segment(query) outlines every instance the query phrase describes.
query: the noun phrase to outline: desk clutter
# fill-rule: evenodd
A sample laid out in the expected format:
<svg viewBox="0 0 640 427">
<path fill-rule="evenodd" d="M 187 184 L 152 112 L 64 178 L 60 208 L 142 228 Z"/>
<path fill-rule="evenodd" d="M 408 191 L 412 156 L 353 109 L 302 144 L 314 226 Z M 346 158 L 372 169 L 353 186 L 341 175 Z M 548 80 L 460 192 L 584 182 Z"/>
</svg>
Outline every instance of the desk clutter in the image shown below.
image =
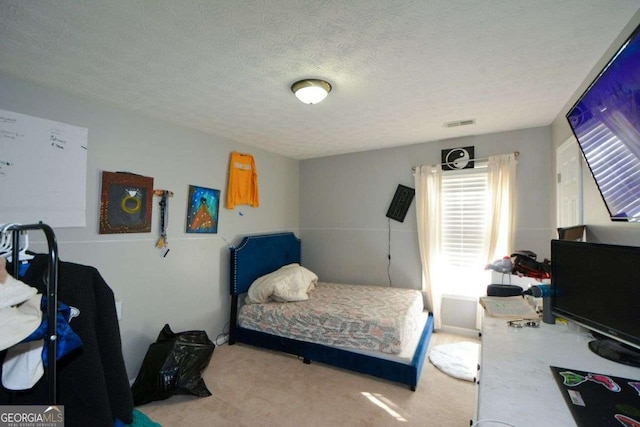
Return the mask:
<svg viewBox="0 0 640 427">
<path fill-rule="evenodd" d="M 555 323 L 555 317 L 552 313 L 551 304 L 552 289 L 551 284 L 534 281 L 525 285 L 527 289 L 515 284 L 491 284 L 487 286 L 487 297 L 481 297 L 479 302 L 490 316 L 529 319 L 533 319 L 531 311 L 536 313 L 536 319 L 539 318 L 539 313 L 542 312 L 542 320 L 546 323 L 552 324 Z"/>
<path fill-rule="evenodd" d="M 479 300 L 480 305 L 484 308 L 487 314 L 493 317 L 498 317 L 508 319 L 539 319 L 539 315 L 531 304 L 530 304 L 521 296 L 498 297 L 492 296 L 488 296 L 484 297 L 480 297 Z"/>
</svg>

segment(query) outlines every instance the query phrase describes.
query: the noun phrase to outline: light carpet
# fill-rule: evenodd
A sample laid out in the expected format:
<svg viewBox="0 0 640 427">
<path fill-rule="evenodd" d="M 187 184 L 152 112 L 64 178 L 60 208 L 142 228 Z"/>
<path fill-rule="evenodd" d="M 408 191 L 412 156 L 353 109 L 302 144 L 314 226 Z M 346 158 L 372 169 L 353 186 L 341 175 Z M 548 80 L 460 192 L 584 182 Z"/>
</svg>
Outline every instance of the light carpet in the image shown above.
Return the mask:
<svg viewBox="0 0 640 427">
<path fill-rule="evenodd" d="M 475 385 L 447 376 L 429 363 L 425 363 L 417 389 L 414 393 L 408 387 L 369 376 L 350 372 L 313 362 L 309 366 L 292 356 L 239 344 L 233 346 L 223 345 L 216 348 L 209 365 L 202 376 L 213 395 L 202 399 L 192 396 L 174 396 L 169 399 L 143 405 L 137 408 L 163 427 L 184 426 L 340 426 L 383 427 L 396 425 L 404 427 L 415 426 L 468 426 L 475 410 Z M 462 341 L 470 338 L 439 332 L 432 335 L 431 346 Z"/>
<path fill-rule="evenodd" d="M 442 344 L 433 347 L 430 352 L 429 359 L 440 370 L 450 376 L 468 381 L 474 381 L 477 375 L 480 346 L 477 342 L 458 342 L 456 343 Z"/>
</svg>

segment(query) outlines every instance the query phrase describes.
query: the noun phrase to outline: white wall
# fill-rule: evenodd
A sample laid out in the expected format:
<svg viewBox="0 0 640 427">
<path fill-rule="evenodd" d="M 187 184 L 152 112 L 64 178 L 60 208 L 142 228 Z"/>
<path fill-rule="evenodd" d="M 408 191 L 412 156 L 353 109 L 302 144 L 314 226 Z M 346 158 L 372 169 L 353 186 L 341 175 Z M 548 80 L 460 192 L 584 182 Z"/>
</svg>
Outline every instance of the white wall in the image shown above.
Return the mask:
<svg viewBox="0 0 640 427">
<path fill-rule="evenodd" d="M 212 340 L 225 329 L 229 317 L 228 244 L 236 242 L 239 235 L 285 230 L 297 231 L 299 214 L 299 161 L 148 118 L 141 115 L 8 77 L 0 75 L 0 109 L 26 114 L 88 128 L 87 207 L 87 228 L 55 229 L 61 260 L 96 266 L 118 298 L 123 301 L 123 317 L 120 325 L 125 359 L 130 379 L 135 377 L 149 344 L 155 340 L 163 325 L 168 322 L 174 331 L 197 329 L 206 331 Z M 154 188 L 171 190 L 176 195 L 170 200 L 168 236 L 170 253 L 163 259 L 155 247 L 159 232 L 159 199 L 154 199 L 151 233 L 99 235 L 98 228 L 101 176 L 102 171 L 128 171 L 154 178 Z M 259 209 L 241 205 L 230 211 L 220 206 L 218 234 L 185 234 L 187 187 L 192 184 L 221 190 L 221 200 L 226 197 L 229 153 L 234 150 L 253 154 L 258 172 L 261 204 Z M 35 232 L 31 238 L 30 247 L 35 246 L 34 240 L 45 240 Z"/>
<path fill-rule="evenodd" d="M 587 239 L 596 242 L 640 246 L 640 224 L 628 224 L 611 221 L 606 208 L 592 176 L 583 158 L 583 177 L 584 223 L 588 226 Z M 590 71 L 581 85 L 572 96 L 553 122 L 551 127 L 552 143 L 554 148 L 551 174 L 555 175 L 555 149 L 570 137 L 572 133 L 565 116 L 568 111 L 575 103 L 623 43 L 640 23 L 640 11 L 632 16 L 630 22 Z M 553 200 L 555 200 L 555 187 Z"/>
<path fill-rule="evenodd" d="M 461 138 L 351 154 L 304 160 L 300 163 L 300 232 L 303 242 L 303 261 L 308 267 L 317 272 L 321 280 L 361 284 L 389 285 L 387 273 L 388 229 L 387 210 L 398 184 L 414 187 L 411 167 L 416 165 L 440 163 L 441 149 L 475 145 L 475 153 L 478 158 L 519 151 L 515 249 L 532 249 L 541 258 L 550 256 L 549 242 L 553 234 L 551 223 L 552 178 L 548 173 L 551 156 L 550 128 L 541 127 L 500 133 Z M 404 223 L 391 220 L 391 277 L 393 286 L 419 289 L 421 272 L 419 257 L 414 200 Z"/>
</svg>

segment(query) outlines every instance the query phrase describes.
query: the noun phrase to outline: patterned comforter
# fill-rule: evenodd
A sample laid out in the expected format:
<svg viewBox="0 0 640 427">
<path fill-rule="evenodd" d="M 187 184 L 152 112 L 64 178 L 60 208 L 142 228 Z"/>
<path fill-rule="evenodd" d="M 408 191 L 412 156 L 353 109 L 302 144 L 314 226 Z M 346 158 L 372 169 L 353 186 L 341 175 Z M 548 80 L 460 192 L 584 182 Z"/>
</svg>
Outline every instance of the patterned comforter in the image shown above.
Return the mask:
<svg viewBox="0 0 640 427">
<path fill-rule="evenodd" d="M 423 310 L 422 294 L 416 290 L 357 285 L 349 285 L 321 282 L 309 294 L 309 300 L 297 302 L 270 302 L 262 304 L 246 304 L 241 307 L 238 322 L 241 327 L 280 336 L 327 345 L 360 349 L 395 354 L 400 352 L 418 325 L 418 319 Z"/>
</svg>

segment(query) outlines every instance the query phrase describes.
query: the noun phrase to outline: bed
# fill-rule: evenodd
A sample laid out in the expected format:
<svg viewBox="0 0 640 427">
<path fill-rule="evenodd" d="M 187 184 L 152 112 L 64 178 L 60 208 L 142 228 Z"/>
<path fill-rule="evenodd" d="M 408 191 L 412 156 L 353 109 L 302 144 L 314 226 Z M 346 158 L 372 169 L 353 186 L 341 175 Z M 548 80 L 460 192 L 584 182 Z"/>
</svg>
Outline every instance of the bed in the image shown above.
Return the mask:
<svg viewBox="0 0 640 427">
<path fill-rule="evenodd" d="M 306 334 L 292 335 L 284 331 L 287 327 L 265 324 L 265 319 L 274 318 L 273 314 L 263 310 L 271 309 L 278 311 L 298 309 L 311 314 L 310 305 L 323 298 L 346 301 L 354 305 L 349 309 L 360 314 L 360 310 L 378 304 L 360 297 L 366 293 L 368 298 L 382 298 L 377 302 L 398 297 L 402 293 L 410 295 L 406 310 L 415 314 L 418 310 L 412 294 L 421 294 L 392 288 L 323 283 L 319 282 L 313 291 L 309 292 L 309 300 L 291 303 L 243 304 L 245 296 L 254 281 L 287 266 L 301 264 L 301 242 L 292 232 L 245 236 L 238 245 L 230 248 L 230 287 L 231 299 L 229 344 L 243 343 L 263 348 L 285 352 L 300 357 L 306 363 L 313 361 L 407 385 L 411 390 L 415 391 L 425 359 L 433 328 L 433 317 L 427 312 L 423 311 L 421 298 L 419 313 L 396 322 L 404 325 L 396 332 L 387 332 L 390 315 L 383 314 L 382 326 L 358 325 L 357 329 L 364 337 L 376 335 L 382 337 L 377 344 L 365 339 L 364 347 L 359 349 L 353 341 L 327 341 L 328 332 L 316 333 L 311 327 Z M 335 298 L 337 291 L 360 292 L 357 297 Z M 248 314 L 254 308 L 259 310 L 253 322 Z M 319 322 L 311 317 L 310 321 L 316 326 Z M 298 333 L 301 328 L 299 324 L 293 330 Z"/>
</svg>

